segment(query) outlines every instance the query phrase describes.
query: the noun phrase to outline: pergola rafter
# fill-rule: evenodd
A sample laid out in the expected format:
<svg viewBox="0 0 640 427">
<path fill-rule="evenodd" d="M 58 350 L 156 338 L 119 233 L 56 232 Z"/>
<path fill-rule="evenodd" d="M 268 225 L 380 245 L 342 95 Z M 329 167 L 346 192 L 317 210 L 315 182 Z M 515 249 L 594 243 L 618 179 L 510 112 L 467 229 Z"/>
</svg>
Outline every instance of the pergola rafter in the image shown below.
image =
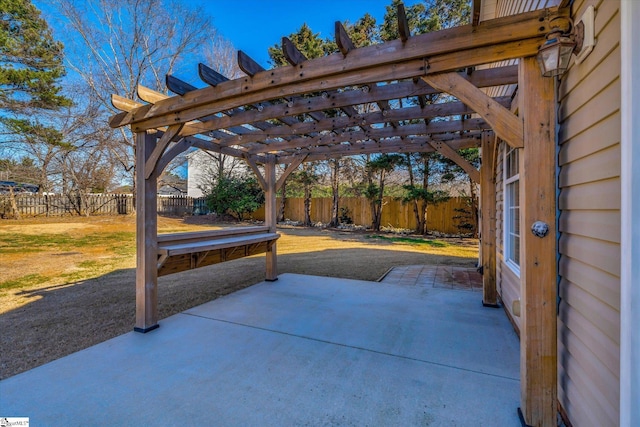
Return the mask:
<svg viewBox="0 0 640 427">
<path fill-rule="evenodd" d="M 217 142 L 222 146 L 244 145 L 253 142 L 262 142 L 266 144 L 291 135 L 295 136 L 326 131 L 337 131 L 342 132 L 351 127 L 357 127 L 364 123 L 379 124 L 422 119 L 422 120 L 440 117 L 470 114 L 475 112 L 463 103 L 459 102 L 447 102 L 449 103 L 429 104 L 422 108 L 418 106 L 393 109 L 362 114 L 355 116 L 343 116 L 330 118 L 320 122 L 307 122 L 287 128 L 279 127 L 263 130 L 253 131 L 237 136 L 222 137 Z M 495 100 L 503 106 L 508 106 L 511 101 L 511 97 L 500 97 Z"/>
<path fill-rule="evenodd" d="M 404 42 L 398 40 L 352 50 L 346 57 L 340 53 L 306 61 L 296 66 L 285 67 L 257 72 L 254 76 L 223 82 L 214 87 L 200 89 L 186 94 L 178 100 L 173 98 L 123 114 L 115 116 L 111 121 L 112 126 L 131 125 L 135 132 L 197 119 L 221 111 L 259 102 L 318 91 L 337 89 L 349 86 L 417 77 L 430 73 L 447 71 L 504 60 L 535 55 L 546 33 L 550 31 L 550 18 L 566 12 L 555 9 L 545 9 L 482 22 L 475 27 L 463 26 L 412 37 Z"/>
<path fill-rule="evenodd" d="M 515 148 L 523 148 L 523 193 L 528 203 L 522 218 L 524 230 L 536 219 L 549 223 L 551 233 L 538 242 L 523 230 L 521 243 L 527 258 L 521 276 L 525 309 L 522 349 L 522 414 L 529 425 L 554 425 L 556 404 L 555 363 L 555 223 L 555 171 L 554 166 L 555 110 L 551 80 L 541 78 L 533 60 L 555 20 L 569 17 L 568 8 L 550 8 L 480 22 L 480 1 L 474 0 L 472 24 L 420 35 L 411 36 L 403 6 L 398 7 L 399 39 L 361 48 L 355 46 L 340 23 L 335 24 L 338 52 L 321 58 L 308 59 L 285 37 L 281 43 L 288 66 L 266 70 L 241 51 L 237 60 L 245 76 L 231 80 L 201 63 L 198 72 L 206 87 L 201 88 L 167 75 L 167 87 L 178 95 L 170 96 L 139 86 L 138 95 L 146 104 L 112 95 L 112 105 L 122 112 L 109 119 L 112 127 L 130 126 L 136 134 L 137 189 L 138 247 L 136 330 L 147 331 L 157 327 L 157 244 L 155 208 L 155 178 L 175 156 L 193 147 L 246 159 L 266 194 L 265 215 L 268 233 L 248 240 L 261 247 L 244 245 L 244 256 L 262 251 L 267 252 L 267 280 L 277 280 L 275 193 L 289 174 L 304 162 L 363 154 L 437 152 L 454 161 L 481 185 L 483 221 L 483 251 L 495 251 L 495 199 L 486 195 L 495 191 L 497 137 Z M 496 274 L 485 274 L 483 304 L 497 306 Z M 490 98 L 482 88 L 518 84 L 517 97 Z M 463 158 L 456 150 L 482 146 L 482 166 L 479 171 Z M 517 59 L 520 65 L 492 68 L 495 62 Z M 482 261 L 485 267 L 495 269 L 495 256 Z M 276 164 L 288 165 L 278 180 Z M 197 266 L 200 254 L 192 254 L 191 265 Z M 220 259 L 227 260 L 224 250 Z"/>
</svg>

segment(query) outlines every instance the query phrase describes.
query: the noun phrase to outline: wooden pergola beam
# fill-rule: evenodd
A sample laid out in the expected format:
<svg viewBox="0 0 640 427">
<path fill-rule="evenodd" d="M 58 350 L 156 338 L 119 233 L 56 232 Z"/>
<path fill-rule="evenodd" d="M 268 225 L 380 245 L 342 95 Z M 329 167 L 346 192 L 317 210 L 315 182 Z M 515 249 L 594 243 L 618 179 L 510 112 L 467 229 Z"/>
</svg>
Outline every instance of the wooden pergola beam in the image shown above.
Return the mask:
<svg viewBox="0 0 640 427">
<path fill-rule="evenodd" d="M 153 104 L 170 98 L 170 96 L 154 90 L 140 84 L 137 84 L 136 91 L 139 98 L 148 103 Z"/>
<path fill-rule="evenodd" d="M 515 46 L 508 45 L 475 50 L 476 56 L 466 55 L 466 51 L 447 56 L 446 61 L 438 63 L 439 56 L 428 59 L 436 62 L 425 64 L 425 60 L 415 60 L 400 64 L 393 67 L 383 66 L 356 72 L 349 72 L 339 76 L 335 76 L 308 81 L 282 88 L 265 89 L 263 93 L 248 93 L 240 97 L 217 99 L 208 104 L 180 111 L 154 115 L 135 123 L 131 123 L 131 114 L 123 114 L 114 116 L 110 122 L 111 127 L 118 127 L 125 124 L 131 124 L 134 130 L 158 127 L 199 118 L 244 105 L 280 98 L 284 96 L 296 96 L 313 92 L 337 89 L 346 86 L 366 85 L 375 82 L 400 80 L 422 76 L 427 67 L 435 72 L 470 66 L 495 61 L 510 59 L 515 56 L 528 55 L 533 55 L 538 52 L 539 42 L 536 38 L 524 43 L 524 49 L 519 41 Z M 306 106 L 307 98 L 298 98 L 298 102 L 291 102 L 286 105 L 293 107 Z M 291 111 L 286 110 L 281 116 L 292 115 Z M 188 94 L 182 98 L 188 98 Z"/>
<path fill-rule="evenodd" d="M 258 73 L 265 70 L 263 67 L 241 50 L 237 51 L 237 60 L 239 68 L 245 73 L 251 77 L 252 77 Z"/>
<path fill-rule="evenodd" d="M 132 111 L 135 109 L 144 105 L 140 103 L 130 99 L 120 96 L 116 94 L 111 94 L 111 102 L 112 106 L 118 110 L 123 111 Z"/>
<path fill-rule="evenodd" d="M 484 47 L 490 47 L 484 54 L 483 63 L 512 58 L 516 55 L 534 55 L 536 52 L 524 53 L 536 49 L 549 29 L 549 20 L 567 12 L 551 8 L 481 22 L 477 27 L 463 26 L 412 37 L 405 42 L 395 40 L 383 44 L 356 49 L 349 53 L 349 59 L 346 63 L 342 54 L 335 54 L 308 61 L 295 67 L 284 67 L 255 74 L 252 80 L 247 82 L 241 79 L 222 83 L 215 87 L 203 88 L 185 95 L 179 101 L 167 100 L 154 106 L 153 111 L 147 105 L 134 112 L 117 116 L 110 121 L 114 128 L 132 123 L 134 130 L 152 128 L 169 123 L 183 122 L 238 106 L 280 97 L 365 83 L 369 81 L 378 81 L 395 79 L 419 75 L 425 71 L 424 57 L 430 66 L 432 57 L 458 51 L 457 61 L 452 68 L 475 65 L 471 63 L 481 58 L 475 54 L 473 60 L 467 59 L 466 50 L 482 51 Z M 522 47 L 516 51 L 514 45 L 507 51 L 501 51 L 510 42 L 519 43 Z M 405 68 L 397 75 L 388 71 L 394 68 Z M 525 40 L 534 40 L 532 44 L 527 44 Z M 402 63 L 409 68 L 399 67 Z"/>
<path fill-rule="evenodd" d="M 249 155 L 253 158 L 259 163 L 261 163 L 260 158 L 262 156 L 251 155 L 245 150 L 229 147 L 221 147 L 213 141 L 209 141 L 198 138 L 192 137 L 188 137 L 192 139 L 192 144 L 194 147 L 203 149 L 207 151 L 228 155 L 235 157 L 243 158 L 247 155 Z"/>
<path fill-rule="evenodd" d="M 411 36 L 410 30 L 404 6 L 401 2 L 397 6 L 397 15 L 398 33 L 401 41 L 406 42 Z"/>
<path fill-rule="evenodd" d="M 276 127 L 264 130 L 249 132 L 241 136 L 230 136 L 222 138 L 218 141 L 221 146 L 228 146 L 246 144 L 258 141 L 269 143 L 275 138 L 291 135 L 295 136 L 331 130 L 340 130 L 350 127 L 360 126 L 364 123 L 371 124 L 378 124 L 390 122 L 406 121 L 416 119 L 427 119 L 435 117 L 440 117 L 473 113 L 471 109 L 462 102 L 448 102 L 450 103 L 428 104 L 423 109 L 419 106 L 407 107 L 400 109 L 389 109 L 386 114 L 382 111 L 377 111 L 370 113 L 336 117 L 317 122 L 302 122 L 289 128 Z M 505 106 L 509 104 L 511 97 L 500 97 L 495 100 Z"/>
<path fill-rule="evenodd" d="M 167 74 L 165 77 L 165 83 L 168 89 L 172 92 L 178 95 L 184 95 L 184 94 L 198 89 L 198 88 L 180 79 L 173 76 L 174 75 Z"/>
<path fill-rule="evenodd" d="M 383 114 L 383 117 L 387 115 L 392 109 L 388 100 L 381 100 L 376 102 L 378 103 L 377 104 L 380 109 L 382 114 Z M 394 128 L 398 128 L 399 124 L 397 121 L 393 120 L 389 120 L 389 121 L 384 122 L 389 124 Z"/>
<path fill-rule="evenodd" d="M 181 133 L 182 137 L 241 124 L 276 118 L 280 119 L 288 115 L 295 115 L 304 114 L 311 111 L 318 111 L 354 105 L 366 104 L 380 100 L 389 100 L 412 96 L 438 93 L 438 91 L 419 79 L 419 82 L 402 82 L 380 86 L 372 86 L 368 92 L 352 90 L 339 93 L 335 92 L 330 95 L 322 96 L 300 100 L 291 105 L 281 104 L 266 105 L 262 110 L 252 110 L 240 112 L 231 116 L 216 117 L 212 118 L 205 123 L 186 126 Z M 504 84 L 517 83 L 517 66 L 509 66 L 491 70 L 480 70 L 470 76 L 464 74 L 464 78 L 470 80 L 475 86 L 486 87 Z M 291 127 L 303 126 L 295 124 Z"/>
<path fill-rule="evenodd" d="M 489 127 L 483 119 L 473 119 L 462 121 L 447 121 L 433 122 L 429 124 L 421 123 L 403 126 L 396 129 L 391 127 L 377 128 L 365 131 L 349 131 L 338 134 L 330 133 L 313 138 L 300 138 L 289 141 L 275 142 L 265 144 L 257 145 L 249 149 L 249 153 L 253 154 L 297 148 L 311 147 L 322 145 L 338 144 L 348 142 L 356 142 L 365 140 L 418 135 L 461 132 L 473 130 L 478 130 L 489 129 Z"/>
<path fill-rule="evenodd" d="M 201 80 L 210 86 L 215 87 L 219 84 L 225 82 L 230 79 L 202 63 L 198 63 L 198 73 Z"/>
<path fill-rule="evenodd" d="M 317 147 L 310 150 L 302 150 L 290 155 L 285 154 L 277 156 L 277 162 L 287 164 L 293 162 L 301 153 L 308 154 L 304 161 L 308 161 L 325 160 L 345 156 L 351 156 L 365 154 L 388 153 L 404 153 L 433 152 L 436 150 L 428 143 L 434 139 L 424 136 L 418 137 L 392 138 L 382 142 L 372 141 L 368 141 L 351 144 L 339 144 L 331 146 Z M 473 147 L 477 147 L 480 142 L 480 135 L 463 138 L 451 139 L 445 141 L 454 150 Z"/>
<path fill-rule="evenodd" d="M 198 63 L 198 68 L 199 76 L 201 80 L 213 87 L 217 86 L 219 84 L 229 80 L 228 78 L 202 63 Z M 264 129 L 277 126 L 270 123 L 260 121 L 252 123 L 252 125 L 260 129 Z M 292 118 L 283 118 L 282 122 L 287 125 L 291 125 L 299 122 L 299 120 Z M 255 104 L 254 106 L 259 109 L 264 108 L 264 105 L 272 105 L 268 102 Z M 225 111 L 226 116 L 231 116 L 242 110 Z M 189 134 L 195 134 L 199 132 L 193 132 Z"/>
<path fill-rule="evenodd" d="M 283 54 L 285 58 L 290 64 L 294 66 L 299 64 L 307 60 L 307 59 L 288 38 L 284 37 L 282 39 L 282 46 Z M 308 110 L 306 113 L 312 118 L 317 121 L 320 121 L 326 118 L 326 115 L 322 112 Z"/>
<path fill-rule="evenodd" d="M 505 108 L 457 73 L 445 73 L 441 74 L 428 75 L 421 77 L 430 85 L 459 99 L 470 107 L 490 124 L 496 134 L 514 148 L 521 148 L 523 145 L 523 125 L 522 120 L 513 114 L 509 109 Z"/>
<path fill-rule="evenodd" d="M 478 170 L 470 163 L 448 145 L 441 141 L 433 141 L 429 143 L 434 149 L 445 157 L 449 159 L 465 171 L 472 180 L 476 183 L 480 183 L 480 174 Z"/>
<path fill-rule="evenodd" d="M 357 104 L 361 104 L 404 97 L 437 93 L 437 91 L 421 80 L 411 82 L 401 82 L 380 87 L 372 86 L 368 92 L 356 91 L 351 91 L 343 93 L 334 93 L 330 96 L 322 96 L 312 99 L 307 99 L 306 104 L 300 104 L 288 109 L 290 114 L 302 114 L 310 110 L 314 111 Z M 243 110 L 227 111 L 224 117 L 208 117 L 205 124 L 193 122 L 186 125 L 180 135 L 187 136 L 203 133 L 208 133 L 215 130 L 245 123 L 250 123 L 261 129 L 271 129 L 276 132 L 287 132 L 290 130 L 262 121 L 271 118 L 278 118 L 295 129 L 310 124 L 301 122 L 291 117 L 281 117 L 286 110 L 282 104 L 272 107 L 271 103 L 265 102 L 261 110 L 241 111 Z M 469 79 L 475 86 L 486 87 L 506 84 L 517 83 L 517 66 L 507 66 L 499 68 L 480 70 L 469 77 L 466 73 L 462 76 Z M 147 102 L 154 103 L 167 99 L 167 95 L 161 93 L 139 85 L 137 89 L 139 97 Z M 126 112 L 130 112 L 144 105 L 128 100 L 113 106 Z M 212 136 L 219 138 L 226 136 L 217 134 Z M 126 99 L 115 95 L 111 98 Z M 395 115 L 396 111 L 390 111 L 389 115 Z M 295 133 L 306 133 L 300 130 Z M 282 133 L 277 136 L 286 136 Z"/>
<path fill-rule="evenodd" d="M 345 57 L 351 51 L 355 50 L 355 46 L 349 36 L 344 27 L 340 21 L 335 21 L 335 40 L 339 50 Z"/>
<path fill-rule="evenodd" d="M 481 7 L 481 0 L 473 0 L 472 9 L 472 26 L 475 26 L 474 27 L 478 25 L 480 21 Z"/>
<path fill-rule="evenodd" d="M 306 56 L 297 48 L 291 40 L 286 37 L 282 37 L 282 46 L 283 54 L 285 58 L 290 65 L 296 65 L 301 63 L 307 60 Z"/>
<path fill-rule="evenodd" d="M 184 128 L 190 129 L 188 132 L 181 132 L 180 136 L 189 136 L 201 133 L 206 134 L 211 137 L 218 139 L 222 139 L 227 138 L 234 133 L 240 135 L 254 132 L 243 126 L 230 126 L 225 129 L 228 132 L 222 132 L 216 129 L 210 130 L 203 128 L 205 123 L 217 119 L 217 114 L 211 116 L 201 118 L 199 122 L 194 121 L 187 124 Z M 137 90 L 139 97 L 147 102 L 154 103 L 169 97 L 169 96 L 138 84 Z M 263 121 L 259 121 L 251 124 L 261 130 L 272 128 L 275 126 Z M 235 113 L 227 111 L 226 115 L 230 117 Z M 123 107 L 127 107 L 129 104 L 122 104 Z M 173 88 L 179 90 L 177 86 Z"/>
</svg>

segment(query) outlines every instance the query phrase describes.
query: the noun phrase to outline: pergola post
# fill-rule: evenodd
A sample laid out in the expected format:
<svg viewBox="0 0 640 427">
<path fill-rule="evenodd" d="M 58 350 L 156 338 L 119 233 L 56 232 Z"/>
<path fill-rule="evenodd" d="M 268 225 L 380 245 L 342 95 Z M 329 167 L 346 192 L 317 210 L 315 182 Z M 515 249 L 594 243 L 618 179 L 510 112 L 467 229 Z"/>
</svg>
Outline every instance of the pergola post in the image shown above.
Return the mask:
<svg viewBox="0 0 640 427">
<path fill-rule="evenodd" d="M 276 195 L 276 164 L 274 156 L 269 156 L 264 164 L 266 189 L 265 190 L 265 225 L 269 226 L 269 232 L 276 233 L 277 216 Z M 266 281 L 277 281 L 277 257 L 276 244 L 275 240 L 267 250 L 266 255 Z"/>
<path fill-rule="evenodd" d="M 494 147 L 496 143 L 494 134 L 489 132 L 484 132 L 482 136 L 481 147 L 481 153 L 482 163 L 480 171 L 481 223 L 481 247 L 483 279 L 483 306 L 498 308 L 496 280 L 496 192 L 493 174 L 493 163 L 492 158 L 494 154 Z"/>
<path fill-rule="evenodd" d="M 136 133 L 136 197 L 135 201 L 136 209 L 136 320 L 134 331 L 145 333 L 158 327 L 157 269 L 157 183 L 155 173 L 148 178 L 145 177 L 145 168 L 146 162 L 152 154 L 156 144 L 156 135 L 145 132 Z"/>
<path fill-rule="evenodd" d="M 519 89 L 520 115 L 524 120 L 524 137 L 523 168 L 520 174 L 521 184 L 521 267 L 521 298 L 522 312 L 520 332 L 521 354 L 521 409 L 525 424 L 533 426 L 556 426 L 557 406 L 557 315 L 556 212 L 556 148 L 554 79 L 543 77 L 534 56 L 519 60 Z M 539 226 L 537 236 L 532 233 L 533 223 Z M 543 223 L 549 228 L 546 234 Z"/>
</svg>

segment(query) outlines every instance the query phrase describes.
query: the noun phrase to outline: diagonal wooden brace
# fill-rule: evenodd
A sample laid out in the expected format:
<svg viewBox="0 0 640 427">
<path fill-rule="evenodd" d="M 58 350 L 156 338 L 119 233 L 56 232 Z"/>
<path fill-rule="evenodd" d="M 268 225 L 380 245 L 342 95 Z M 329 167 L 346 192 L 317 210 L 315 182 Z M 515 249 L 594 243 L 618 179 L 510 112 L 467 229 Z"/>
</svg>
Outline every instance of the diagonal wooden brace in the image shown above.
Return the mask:
<svg viewBox="0 0 640 427">
<path fill-rule="evenodd" d="M 520 148 L 524 147 L 524 128 L 522 119 L 516 116 L 510 111 L 498 103 L 456 72 L 446 73 L 421 76 L 423 80 L 435 89 L 445 92 L 457 98 L 472 109 L 489 123 L 497 135 L 512 147 L 516 148 Z"/>
<path fill-rule="evenodd" d="M 146 161 L 145 166 L 145 178 L 149 179 L 153 174 L 156 169 L 156 165 L 167 147 L 178 135 L 185 124 L 177 124 L 169 127 L 159 140 L 154 148 L 154 150 Z"/>
<path fill-rule="evenodd" d="M 300 164 L 304 162 L 307 157 L 307 155 L 296 156 L 296 159 L 289 164 L 283 173 L 279 178 L 276 183 L 276 192 L 283 186 L 286 179 L 293 171 L 297 169 Z"/>
<path fill-rule="evenodd" d="M 459 154 L 452 148 L 442 141 L 429 141 L 429 144 L 437 151 L 445 157 L 451 160 L 464 170 L 475 183 L 480 183 L 480 174 L 478 170 L 470 163 Z"/>
<path fill-rule="evenodd" d="M 257 180 L 263 191 L 267 192 L 267 183 L 262 173 L 258 167 L 254 159 L 250 156 L 245 154 L 243 157 L 247 163 L 253 171 L 256 176 Z"/>
</svg>

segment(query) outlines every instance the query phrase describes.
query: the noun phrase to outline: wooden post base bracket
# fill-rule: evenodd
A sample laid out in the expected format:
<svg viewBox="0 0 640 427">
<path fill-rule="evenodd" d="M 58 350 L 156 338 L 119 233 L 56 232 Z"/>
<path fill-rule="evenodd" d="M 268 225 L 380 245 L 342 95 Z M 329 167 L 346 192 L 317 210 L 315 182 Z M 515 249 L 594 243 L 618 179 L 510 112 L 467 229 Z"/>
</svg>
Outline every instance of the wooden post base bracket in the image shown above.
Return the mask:
<svg viewBox="0 0 640 427">
<path fill-rule="evenodd" d="M 497 303 L 486 303 L 483 301 L 482 303 L 483 307 L 496 308 L 500 308 L 500 305 Z"/>
<path fill-rule="evenodd" d="M 134 331 L 140 333 L 146 333 L 154 330 L 159 328 L 159 324 L 155 324 L 155 325 L 145 328 L 134 327 Z"/>
<path fill-rule="evenodd" d="M 521 425 L 523 427 L 534 427 L 529 425 L 525 422 L 524 416 L 520 407 L 519 406 L 517 410 Z"/>
</svg>

